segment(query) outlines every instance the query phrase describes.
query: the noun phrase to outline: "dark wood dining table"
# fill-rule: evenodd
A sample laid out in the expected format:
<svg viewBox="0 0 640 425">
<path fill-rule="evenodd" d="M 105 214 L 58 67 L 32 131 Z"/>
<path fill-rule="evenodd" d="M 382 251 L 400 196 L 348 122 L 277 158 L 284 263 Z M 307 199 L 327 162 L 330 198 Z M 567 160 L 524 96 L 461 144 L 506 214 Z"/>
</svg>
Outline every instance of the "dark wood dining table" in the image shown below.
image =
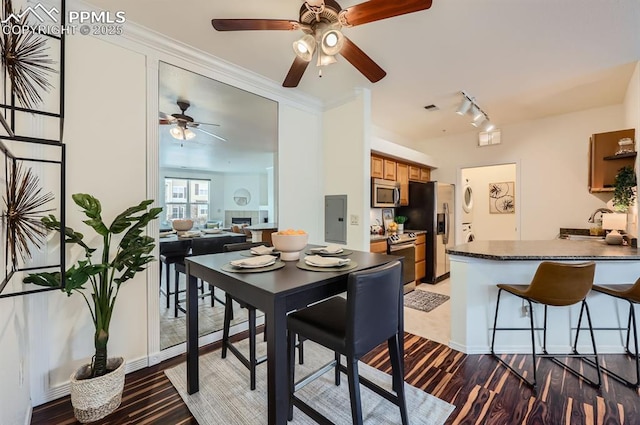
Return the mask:
<svg viewBox="0 0 640 425">
<path fill-rule="evenodd" d="M 198 297 L 197 278 L 219 288 L 265 312 L 267 334 L 268 425 L 283 425 L 287 423 L 288 403 L 288 384 L 286 322 L 287 313 L 345 291 L 349 273 L 379 266 L 397 260 L 402 260 L 402 257 L 359 251 L 354 251 L 347 257 L 358 264 L 352 270 L 321 271 L 310 271 L 297 268 L 296 261 L 286 262 L 285 267 L 271 271 L 251 273 L 235 273 L 222 270 L 223 266 L 233 260 L 242 258 L 240 252 L 233 252 L 192 257 L 186 259 L 188 281 L 187 292 L 187 390 L 190 395 L 199 392 L 198 322 Z M 400 327 L 401 347 L 403 347 L 403 315 L 400 307 Z M 314 246 L 310 244 L 303 252 Z"/>
</svg>

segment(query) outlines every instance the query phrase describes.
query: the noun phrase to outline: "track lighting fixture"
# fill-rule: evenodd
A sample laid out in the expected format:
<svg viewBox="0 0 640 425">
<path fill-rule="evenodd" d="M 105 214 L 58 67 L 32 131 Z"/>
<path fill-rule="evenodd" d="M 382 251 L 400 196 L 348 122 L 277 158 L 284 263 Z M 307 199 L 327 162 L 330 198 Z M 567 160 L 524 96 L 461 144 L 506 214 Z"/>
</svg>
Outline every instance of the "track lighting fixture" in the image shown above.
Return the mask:
<svg viewBox="0 0 640 425">
<path fill-rule="evenodd" d="M 472 118 L 471 124 L 483 131 L 490 131 L 494 129 L 495 125 L 491 123 L 487 114 L 478 106 L 473 97 L 469 95 L 463 90 L 461 93 L 463 97 L 462 101 L 456 111 L 457 114 L 462 115 L 469 113 Z"/>
</svg>

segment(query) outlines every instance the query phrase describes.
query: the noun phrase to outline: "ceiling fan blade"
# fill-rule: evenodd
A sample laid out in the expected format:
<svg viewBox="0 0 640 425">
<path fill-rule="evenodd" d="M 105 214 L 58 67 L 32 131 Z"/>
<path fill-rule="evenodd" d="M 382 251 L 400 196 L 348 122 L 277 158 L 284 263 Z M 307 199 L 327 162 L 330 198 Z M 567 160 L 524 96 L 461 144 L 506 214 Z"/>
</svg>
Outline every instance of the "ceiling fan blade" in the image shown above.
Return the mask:
<svg viewBox="0 0 640 425">
<path fill-rule="evenodd" d="M 188 127 L 192 127 L 196 128 L 200 125 L 203 125 L 218 126 L 219 128 L 220 124 L 211 123 L 197 122 L 188 122 L 187 125 Z"/>
<path fill-rule="evenodd" d="M 377 82 L 386 76 L 386 72 L 355 44 L 345 36 L 344 38 L 345 42 L 340 52 L 340 54 L 373 83 Z"/>
<path fill-rule="evenodd" d="M 430 8 L 432 4 L 432 0 L 397 0 L 393 1 L 383 0 L 370 0 L 347 8 L 339 13 L 345 19 L 349 26 L 355 26 L 400 15 L 416 12 Z"/>
<path fill-rule="evenodd" d="M 175 121 L 175 118 L 170 115 L 163 112 L 159 111 L 159 118 L 160 124 L 169 124 Z"/>
<path fill-rule="evenodd" d="M 200 128 L 196 127 L 193 127 L 197 130 L 201 132 L 211 136 L 220 140 L 224 142 L 227 142 L 227 139 L 224 138 L 215 134 L 209 132 Z"/>
<path fill-rule="evenodd" d="M 288 73 L 283 83 L 283 87 L 297 87 L 306 69 L 309 64 L 310 63 L 296 56 L 294 61 L 290 68 Z"/>
<path fill-rule="evenodd" d="M 297 21 L 269 19 L 212 19 L 212 26 L 218 31 L 231 31 L 254 30 L 295 30 L 299 28 L 299 24 Z"/>
</svg>

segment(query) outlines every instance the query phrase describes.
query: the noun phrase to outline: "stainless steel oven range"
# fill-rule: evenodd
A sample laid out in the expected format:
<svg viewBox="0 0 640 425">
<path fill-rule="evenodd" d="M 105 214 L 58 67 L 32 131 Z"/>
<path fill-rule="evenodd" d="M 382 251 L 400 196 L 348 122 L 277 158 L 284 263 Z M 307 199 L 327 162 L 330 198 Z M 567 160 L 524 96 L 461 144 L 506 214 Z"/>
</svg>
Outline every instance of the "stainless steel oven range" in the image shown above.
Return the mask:
<svg viewBox="0 0 640 425">
<path fill-rule="evenodd" d="M 400 256 L 404 256 L 403 271 L 403 275 L 404 293 L 414 290 L 416 285 L 415 280 L 415 244 L 417 237 L 414 232 L 392 235 L 387 240 L 387 252 L 390 254 Z"/>
</svg>

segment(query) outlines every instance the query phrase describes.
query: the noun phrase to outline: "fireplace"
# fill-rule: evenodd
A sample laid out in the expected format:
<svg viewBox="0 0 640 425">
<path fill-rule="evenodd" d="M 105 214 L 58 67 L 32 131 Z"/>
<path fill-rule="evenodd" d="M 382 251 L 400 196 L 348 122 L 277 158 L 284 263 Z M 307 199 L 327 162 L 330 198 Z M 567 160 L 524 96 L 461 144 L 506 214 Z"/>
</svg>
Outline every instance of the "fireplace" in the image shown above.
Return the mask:
<svg viewBox="0 0 640 425">
<path fill-rule="evenodd" d="M 232 216 L 231 221 L 232 224 L 241 225 L 243 224 L 250 225 L 252 224 L 252 219 L 249 217 L 233 217 Z"/>
</svg>

